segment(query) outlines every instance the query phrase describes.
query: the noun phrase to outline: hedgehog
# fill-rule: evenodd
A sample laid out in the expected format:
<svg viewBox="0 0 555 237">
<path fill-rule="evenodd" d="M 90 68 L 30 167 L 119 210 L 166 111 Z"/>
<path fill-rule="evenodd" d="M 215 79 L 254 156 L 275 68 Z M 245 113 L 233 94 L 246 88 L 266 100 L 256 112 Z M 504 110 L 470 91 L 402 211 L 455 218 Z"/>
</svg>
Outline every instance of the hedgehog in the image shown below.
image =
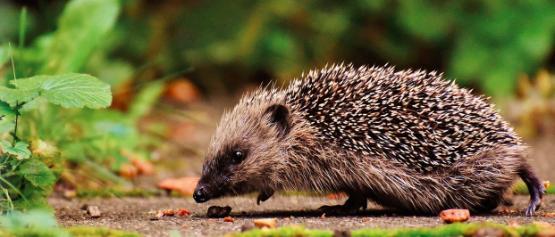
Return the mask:
<svg viewBox="0 0 555 237">
<path fill-rule="evenodd" d="M 539 207 L 544 191 L 544 187 L 526 160 L 526 146 L 486 98 L 443 78 L 443 74 L 421 70 L 397 70 L 392 66 L 366 66 L 356 67 L 351 64 L 336 64 L 317 70 L 311 70 L 282 89 L 274 85 L 262 87 L 245 95 L 231 111 L 225 112 L 211 140 L 200 179 L 193 194 L 195 201 L 199 203 L 223 196 L 232 196 L 254 192 L 258 193 L 257 204 L 267 200 L 277 191 L 304 191 L 322 194 L 331 193 L 345 193 L 348 197 L 343 205 L 323 206 L 319 209 L 326 213 L 351 213 L 365 210 L 369 200 L 386 208 L 420 214 L 438 214 L 442 209 L 463 208 L 475 213 L 486 212 L 495 209 L 518 177 L 524 181 L 530 193 L 530 202 L 524 214 L 531 217 Z"/>
</svg>

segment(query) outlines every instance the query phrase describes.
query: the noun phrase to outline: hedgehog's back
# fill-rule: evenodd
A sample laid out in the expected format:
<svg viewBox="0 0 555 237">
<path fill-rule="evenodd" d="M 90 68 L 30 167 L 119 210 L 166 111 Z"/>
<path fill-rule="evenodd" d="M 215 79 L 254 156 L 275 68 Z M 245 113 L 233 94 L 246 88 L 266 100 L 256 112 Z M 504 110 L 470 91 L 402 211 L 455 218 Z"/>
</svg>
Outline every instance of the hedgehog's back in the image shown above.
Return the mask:
<svg viewBox="0 0 555 237">
<path fill-rule="evenodd" d="M 318 136 L 327 142 L 336 142 L 340 147 L 374 157 L 380 157 L 401 163 L 420 171 L 431 171 L 438 167 L 446 167 L 458 160 L 498 146 L 519 144 L 519 140 L 512 130 L 485 100 L 443 79 L 434 72 L 429 73 L 422 71 L 395 71 L 393 67 L 364 67 L 356 68 L 341 65 L 325 68 L 320 71 L 312 71 L 305 77 L 294 82 L 286 91 L 286 97 L 293 110 L 298 111 L 319 132 Z"/>
</svg>

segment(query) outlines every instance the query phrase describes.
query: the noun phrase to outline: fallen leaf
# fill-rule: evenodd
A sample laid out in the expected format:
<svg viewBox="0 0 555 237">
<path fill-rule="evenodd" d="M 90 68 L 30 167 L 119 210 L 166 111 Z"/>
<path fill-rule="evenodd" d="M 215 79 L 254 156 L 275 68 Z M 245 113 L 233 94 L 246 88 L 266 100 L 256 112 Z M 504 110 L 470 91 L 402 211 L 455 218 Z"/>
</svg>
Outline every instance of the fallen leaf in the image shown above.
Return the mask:
<svg viewBox="0 0 555 237">
<path fill-rule="evenodd" d="M 549 213 L 545 213 L 544 212 L 543 217 L 546 217 L 555 218 L 555 212 L 547 212 Z"/>
<path fill-rule="evenodd" d="M 132 162 L 132 163 L 138 170 L 139 174 L 144 175 L 150 175 L 154 174 L 154 166 L 148 161 L 140 159 L 134 159 L 130 161 Z"/>
<path fill-rule="evenodd" d="M 184 196 L 190 196 L 192 195 L 199 180 L 199 177 L 183 177 L 181 178 L 171 178 L 163 180 L 158 183 L 158 187 L 165 190 L 169 190 L 174 191 Z"/>
<path fill-rule="evenodd" d="M 154 173 L 154 168 L 152 164 L 148 161 L 143 159 L 141 155 L 123 148 L 120 152 L 120 154 L 129 160 L 133 166 L 135 166 L 137 169 L 138 174 L 143 175 L 150 175 Z"/>
<path fill-rule="evenodd" d="M 546 190 L 550 187 L 550 181 L 543 181 L 543 185 Z"/>
<path fill-rule="evenodd" d="M 447 209 L 440 212 L 440 219 L 446 223 L 463 222 L 467 221 L 470 217 L 470 213 L 468 209 Z"/>
<path fill-rule="evenodd" d="M 123 164 L 122 166 L 121 164 L 119 171 L 119 175 L 125 178 L 132 179 L 138 176 L 139 172 L 137 168 L 131 164 Z"/>
<path fill-rule="evenodd" d="M 231 217 L 231 216 L 228 216 L 224 217 L 223 221 L 226 222 L 234 222 L 234 218 Z"/>
<path fill-rule="evenodd" d="M 254 225 L 259 228 L 275 228 L 277 224 L 277 222 L 275 218 L 263 218 L 261 219 L 257 219 L 253 220 Z"/>
<path fill-rule="evenodd" d="M 182 209 L 177 210 L 176 214 L 179 216 L 181 216 L 181 217 L 190 215 L 191 213 L 190 211 L 184 208 L 180 208 Z"/>
<path fill-rule="evenodd" d="M 198 101 L 200 94 L 197 88 L 192 82 L 187 79 L 179 79 L 181 80 L 176 80 L 169 83 L 166 87 L 165 94 L 164 92 L 165 97 L 170 99 L 176 102 L 187 104 Z"/>
<path fill-rule="evenodd" d="M 162 216 L 174 216 L 176 213 L 176 211 L 171 209 L 169 209 L 160 211 L 162 214 Z"/>
</svg>

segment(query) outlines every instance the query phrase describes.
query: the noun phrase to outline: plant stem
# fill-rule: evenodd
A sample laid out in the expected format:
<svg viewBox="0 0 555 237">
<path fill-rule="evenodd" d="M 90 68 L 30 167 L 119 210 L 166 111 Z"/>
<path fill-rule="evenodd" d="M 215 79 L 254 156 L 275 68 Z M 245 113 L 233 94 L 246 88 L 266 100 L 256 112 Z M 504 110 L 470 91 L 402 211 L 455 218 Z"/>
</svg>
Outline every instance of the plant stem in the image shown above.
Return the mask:
<svg viewBox="0 0 555 237">
<path fill-rule="evenodd" d="M 18 136 L 17 138 L 18 123 L 20 115 L 19 108 L 20 110 L 20 105 L 17 101 L 16 103 L 16 108 L 15 125 L 14 130 L 12 134 L 13 138 L 13 143 L 14 147 L 15 145 L 19 140 Z"/>
<path fill-rule="evenodd" d="M 20 13 L 19 24 L 19 42 L 18 46 L 19 48 L 23 48 L 25 40 L 25 33 L 27 22 L 27 9 L 24 7 L 23 7 Z"/>
</svg>

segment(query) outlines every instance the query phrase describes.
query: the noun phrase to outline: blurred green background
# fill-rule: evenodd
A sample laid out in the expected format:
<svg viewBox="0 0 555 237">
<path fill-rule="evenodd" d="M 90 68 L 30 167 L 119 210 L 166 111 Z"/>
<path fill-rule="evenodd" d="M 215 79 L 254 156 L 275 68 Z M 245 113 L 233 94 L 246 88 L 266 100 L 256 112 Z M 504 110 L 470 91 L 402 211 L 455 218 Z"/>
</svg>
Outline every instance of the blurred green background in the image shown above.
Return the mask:
<svg viewBox="0 0 555 237">
<path fill-rule="evenodd" d="M 492 98 L 504 115 L 534 149 L 531 156 L 542 177 L 555 179 L 550 168 L 554 166 L 552 141 L 555 137 L 555 41 L 555 1 L 511 1 L 489 0 L 447 1 L 416 0 L 400 1 L 365 0 L 347 1 L 238 0 L 234 1 L 171 0 L 163 1 L 130 0 L 16 1 L 0 0 L 0 83 L 5 91 L 13 89 L 14 74 L 18 79 L 40 75 L 59 75 L 73 72 L 89 74 L 110 85 L 113 97 L 110 108 L 103 110 L 59 108 L 40 99 L 11 104 L 4 103 L 11 99 L 0 96 L 0 148 L 11 152 L 0 152 L 0 189 L 5 195 L 0 196 L 0 211 L 46 205 L 45 197 L 53 190 L 64 197 L 110 195 L 143 195 L 165 177 L 186 176 L 197 177 L 209 138 L 222 110 L 230 107 L 241 93 L 269 81 L 285 84 L 305 71 L 334 63 L 351 62 L 357 65 L 394 65 L 399 69 L 424 69 L 444 72 L 447 78 Z M 23 142 L 16 148 L 16 136 Z M 20 129 L 13 129 L 18 120 Z M 181 194 L 190 194 L 190 187 Z"/>
<path fill-rule="evenodd" d="M 141 1 L 123 0 L 117 2 L 119 6 L 116 22 L 107 24 L 101 37 L 103 39 L 83 54 L 93 54 L 87 63 L 78 68 L 64 68 L 92 73 L 116 86 L 129 79 L 139 81 L 186 73 L 187 77 L 207 95 L 234 91 L 246 84 L 274 80 L 286 81 L 299 75 L 302 71 L 334 62 L 352 62 L 358 65 L 364 64 L 379 65 L 387 63 L 403 68 L 420 68 L 445 72 L 448 78 L 455 78 L 461 83 L 495 97 L 506 97 L 514 94 L 519 75 L 536 73 L 541 68 L 552 69 L 555 65 L 555 2 L 547 0 L 529 1 L 478 0 L 462 1 L 433 1 L 427 0 L 392 1 L 376 0 L 336 1 L 298 1 L 280 0 L 258 1 L 247 0 L 229 1 L 218 0 L 212 1 Z M 25 44 L 39 43 L 36 39 L 61 27 L 58 18 L 67 1 L 4 1 L 0 2 L 0 42 L 18 42 L 19 12 L 24 5 L 28 10 L 28 25 Z M 96 26 L 111 18 L 110 11 L 106 10 L 99 15 L 88 15 L 86 11 L 78 17 L 95 17 Z"/>
</svg>

